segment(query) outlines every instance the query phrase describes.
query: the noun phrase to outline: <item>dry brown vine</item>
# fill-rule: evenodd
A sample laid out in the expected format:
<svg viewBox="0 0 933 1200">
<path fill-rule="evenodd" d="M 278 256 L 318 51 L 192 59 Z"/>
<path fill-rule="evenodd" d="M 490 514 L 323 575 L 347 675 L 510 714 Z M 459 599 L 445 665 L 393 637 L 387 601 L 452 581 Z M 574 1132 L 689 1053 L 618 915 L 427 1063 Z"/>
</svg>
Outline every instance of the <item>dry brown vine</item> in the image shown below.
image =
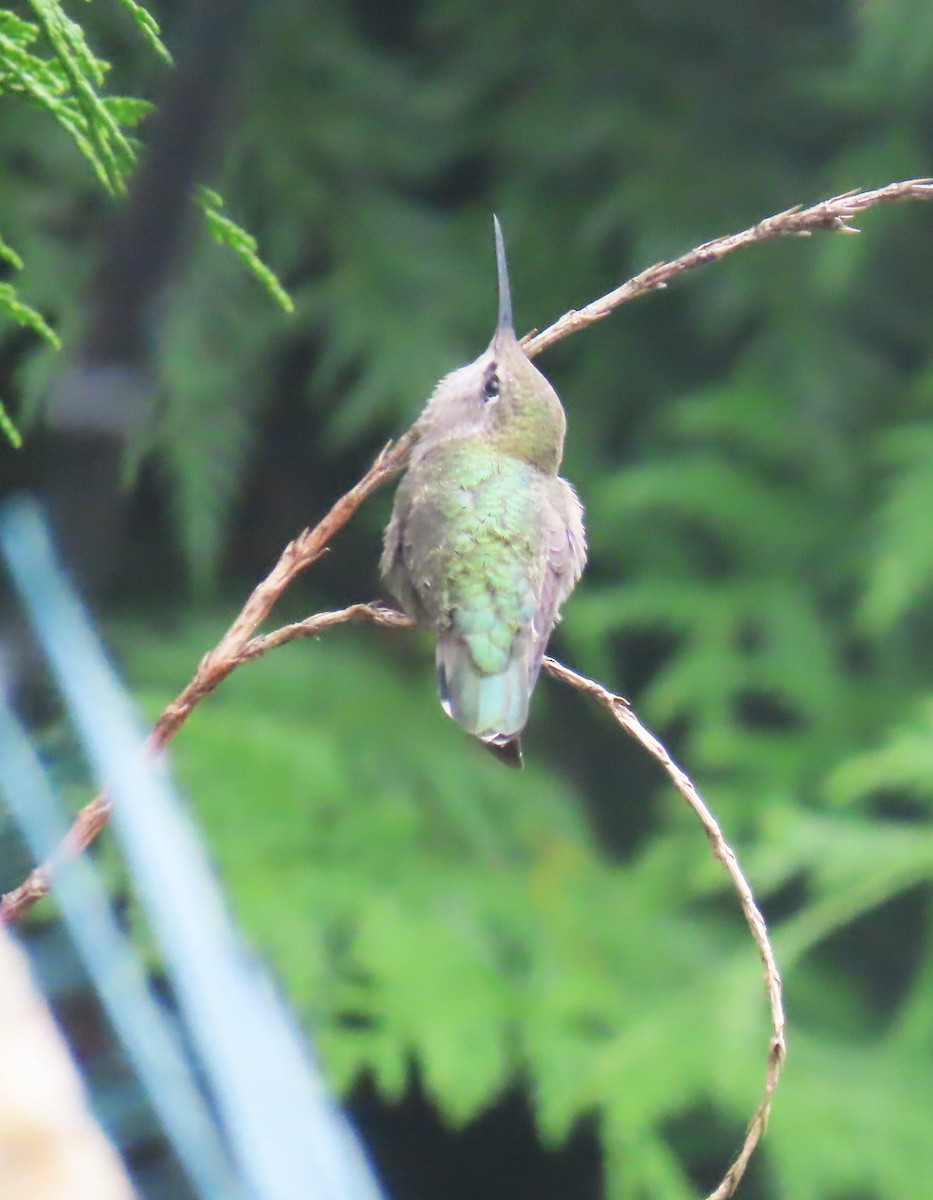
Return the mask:
<svg viewBox="0 0 933 1200">
<path fill-rule="evenodd" d="M 326 629 L 355 619 L 399 628 L 412 624 L 404 615 L 376 604 L 357 604 L 335 612 L 319 614 L 264 635 L 255 634 L 287 586 L 326 551 L 332 538 L 350 519 L 366 498 L 403 469 L 415 439 L 412 430 L 385 448 L 361 480 L 334 504 L 322 520 L 286 546 L 269 575 L 256 587 L 219 643 L 202 659 L 192 680 L 163 712 L 149 737 L 150 748 L 160 750 L 173 738 L 196 705 L 239 666 L 295 638 L 319 636 Z M 553 677 L 591 696 L 662 765 L 672 783 L 699 819 L 738 896 L 744 916 L 762 960 L 772 1028 L 763 1096 L 750 1121 L 741 1151 L 707 1200 L 725 1200 L 733 1194 L 764 1130 L 785 1057 L 784 1020 L 781 981 L 765 923 L 735 855 L 689 777 L 672 759 L 662 743 L 640 723 L 627 701 L 596 682 L 549 658 L 544 667 Z M 607 316 L 620 305 L 653 290 L 664 288 L 681 273 L 717 260 L 741 247 L 787 235 L 806 236 L 818 230 L 858 231 L 849 223 L 860 213 L 877 204 L 901 200 L 933 198 L 933 179 L 914 179 L 867 191 L 850 191 L 807 208 L 797 206 L 770 217 L 741 232 L 707 242 L 675 260 L 655 264 L 579 311 L 571 310 L 541 332 L 524 338 L 525 350 L 531 358 L 559 340 Z M 98 796 L 79 812 L 67 837 L 49 860 L 32 871 L 24 883 L 0 899 L 0 924 L 12 924 L 49 891 L 58 865 L 86 848 L 106 824 L 111 809 L 106 797 Z"/>
</svg>

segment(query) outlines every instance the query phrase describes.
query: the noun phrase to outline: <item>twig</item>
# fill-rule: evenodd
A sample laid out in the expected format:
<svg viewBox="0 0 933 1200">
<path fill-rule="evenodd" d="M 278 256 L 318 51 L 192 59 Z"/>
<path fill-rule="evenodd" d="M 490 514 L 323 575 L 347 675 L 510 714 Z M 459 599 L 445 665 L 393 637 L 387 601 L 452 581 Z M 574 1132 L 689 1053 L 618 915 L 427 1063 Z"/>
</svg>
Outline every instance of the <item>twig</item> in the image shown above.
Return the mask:
<svg viewBox="0 0 933 1200">
<path fill-rule="evenodd" d="M 725 839 L 718 823 L 703 801 L 690 778 L 671 757 L 662 743 L 641 724 L 627 700 L 610 692 L 599 683 L 572 670 L 552 658 L 546 657 L 543 664 L 546 671 L 554 677 L 592 697 L 609 712 L 621 727 L 644 747 L 662 766 L 675 787 L 699 819 L 710 840 L 714 856 L 722 863 L 738 895 L 744 917 L 761 956 L 772 1027 L 763 1096 L 748 1126 L 742 1148 L 720 1183 L 706 1200 L 726 1200 L 735 1192 L 753 1152 L 766 1127 L 773 1094 L 778 1084 L 786 1054 L 785 1029 L 781 979 L 765 922 L 734 852 Z"/>
<path fill-rule="evenodd" d="M 547 656 L 543 664 L 545 670 L 556 679 L 590 696 L 606 709 L 621 727 L 661 764 L 674 786 L 698 818 L 710 841 L 714 855 L 724 867 L 737 894 L 745 920 L 761 957 L 771 1020 L 771 1032 L 763 1096 L 748 1125 L 742 1147 L 720 1183 L 706 1200 L 726 1200 L 734 1194 L 767 1124 L 773 1095 L 777 1087 L 786 1056 L 785 1027 L 781 978 L 765 922 L 734 852 L 726 840 L 718 823 L 702 799 L 691 779 L 671 757 L 664 745 L 639 720 L 628 701 L 606 689 L 603 685 Z M 404 614 L 377 604 L 357 604 L 341 610 L 319 614 L 252 640 L 242 648 L 240 662 L 248 661 L 292 640 L 319 636 L 325 630 L 342 623 L 357 620 L 395 628 L 412 626 L 414 622 Z"/>
<path fill-rule="evenodd" d="M 726 1200 L 733 1195 L 767 1124 L 773 1094 L 778 1084 L 786 1055 L 785 1028 L 781 978 L 765 922 L 734 852 L 726 840 L 717 821 L 705 804 L 690 778 L 672 758 L 661 741 L 642 725 L 627 700 L 612 693 L 599 683 L 572 670 L 554 659 L 546 657 L 542 666 L 553 677 L 593 698 L 610 713 L 617 723 L 660 763 L 677 790 L 698 818 L 709 838 L 714 856 L 722 863 L 738 896 L 743 914 L 762 961 L 771 1019 L 771 1034 L 763 1096 L 749 1123 L 741 1150 L 716 1188 L 706 1200 Z M 414 622 L 404 614 L 377 604 L 358 604 L 338 611 L 317 614 L 305 620 L 253 639 L 243 647 L 240 660 L 245 662 L 291 640 L 318 636 L 325 630 L 342 623 L 357 620 L 395 628 L 412 626 Z"/>
<path fill-rule="evenodd" d="M 682 273 L 710 263 L 741 247 L 783 236 L 808 236 L 817 230 L 834 230 L 850 234 L 860 232 L 849 223 L 860 213 L 877 204 L 903 200 L 933 199 L 933 179 L 924 178 L 898 182 L 869 191 L 850 191 L 807 208 L 796 206 L 765 219 L 744 231 L 707 242 L 670 262 L 661 262 L 647 268 L 617 288 L 579 310 L 571 310 L 541 332 L 522 340 L 526 354 L 531 358 L 565 337 L 602 319 L 622 304 L 651 291 L 666 288 L 669 282 Z"/>
<path fill-rule="evenodd" d="M 252 638 L 243 648 L 239 662 L 245 662 L 261 656 L 270 650 L 292 640 L 317 637 L 326 630 L 343 623 L 356 620 L 378 625 L 399 628 L 408 628 L 414 625 L 413 619 L 402 613 L 374 602 L 369 604 L 359 603 L 340 610 L 316 614 L 302 621 L 278 629 L 268 634 Z"/>
<path fill-rule="evenodd" d="M 334 504 L 326 516 L 312 529 L 307 529 L 285 548 L 272 571 L 252 592 L 240 613 L 216 647 L 203 658 L 193 679 L 179 696 L 165 709 L 154 727 L 150 740 L 153 749 L 161 749 L 175 734 L 196 704 L 217 687 L 244 659 L 242 652 L 251 637 L 268 616 L 278 599 L 294 578 L 324 554 L 332 538 L 350 519 L 366 498 L 399 472 L 405 464 L 414 439 L 410 431 L 395 443 L 387 445 L 360 481 Z"/>
</svg>

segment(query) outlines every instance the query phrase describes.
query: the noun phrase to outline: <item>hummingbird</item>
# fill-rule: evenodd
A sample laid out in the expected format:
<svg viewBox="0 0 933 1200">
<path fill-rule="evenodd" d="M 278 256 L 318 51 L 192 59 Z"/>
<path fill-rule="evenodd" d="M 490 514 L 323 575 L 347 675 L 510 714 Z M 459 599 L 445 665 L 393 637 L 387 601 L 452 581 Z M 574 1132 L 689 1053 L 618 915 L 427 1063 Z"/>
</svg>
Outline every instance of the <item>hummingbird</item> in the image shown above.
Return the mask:
<svg viewBox="0 0 933 1200">
<path fill-rule="evenodd" d="M 521 737 L 545 650 L 562 605 L 580 577 L 587 557 L 582 506 L 572 486 L 559 476 L 566 426 L 565 414 L 555 390 L 526 355 L 515 333 L 503 235 L 498 219 L 494 216 L 499 308 L 496 328 L 488 348 L 474 361 L 440 380 L 413 429 L 417 439 L 385 532 L 381 568 L 383 578 L 406 613 L 435 634 L 438 687 L 443 710 L 510 766 L 522 767 Z"/>
</svg>

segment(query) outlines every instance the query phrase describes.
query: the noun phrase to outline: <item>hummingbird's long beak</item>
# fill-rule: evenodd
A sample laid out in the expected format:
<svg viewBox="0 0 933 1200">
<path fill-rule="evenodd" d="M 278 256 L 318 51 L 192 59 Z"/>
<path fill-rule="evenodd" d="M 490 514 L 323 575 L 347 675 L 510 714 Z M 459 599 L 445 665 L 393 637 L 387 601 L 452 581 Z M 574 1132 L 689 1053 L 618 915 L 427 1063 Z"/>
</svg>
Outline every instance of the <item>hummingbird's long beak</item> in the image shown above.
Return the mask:
<svg viewBox="0 0 933 1200">
<path fill-rule="evenodd" d="M 512 306 L 508 273 L 504 242 L 501 226 L 498 217 L 493 215 L 498 280 L 499 308 L 496 334 L 506 330 L 514 333 Z"/>
</svg>

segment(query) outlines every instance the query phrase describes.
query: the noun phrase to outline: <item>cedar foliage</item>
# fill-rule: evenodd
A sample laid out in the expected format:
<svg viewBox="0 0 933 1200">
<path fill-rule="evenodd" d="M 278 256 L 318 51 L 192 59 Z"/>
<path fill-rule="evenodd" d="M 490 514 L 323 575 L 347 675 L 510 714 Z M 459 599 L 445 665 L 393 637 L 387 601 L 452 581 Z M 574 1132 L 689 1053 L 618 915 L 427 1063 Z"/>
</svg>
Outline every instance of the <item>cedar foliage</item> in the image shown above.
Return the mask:
<svg viewBox="0 0 933 1200">
<path fill-rule="evenodd" d="M 929 649 L 933 604 L 933 343 L 931 212 L 915 207 L 866 214 L 862 234 L 756 248 L 619 313 L 542 360 L 569 410 L 567 472 L 587 505 L 593 565 L 567 610 L 556 650 L 631 697 L 646 719 L 672 738 L 764 897 L 787 978 L 791 1058 L 764 1147 L 760 1195 L 825 1200 L 845 1194 L 920 1200 L 933 1173 L 933 960 L 928 915 L 933 864 L 933 677 Z M 543 14 L 516 0 L 384 5 L 362 0 L 296 6 L 269 0 L 244 68 L 219 184 L 288 282 L 298 317 L 286 326 L 204 237 L 195 247 L 158 333 L 163 405 L 156 448 L 170 485 L 177 538 L 198 583 L 216 579 L 226 615 L 242 590 L 218 569 L 226 539 L 244 506 L 274 505 L 279 478 L 252 479 L 265 432 L 283 411 L 294 436 L 308 520 L 351 480 L 335 472 L 411 421 L 436 378 L 486 344 L 494 305 L 489 211 L 506 224 L 519 321 L 541 325 L 651 262 L 797 202 L 929 172 L 933 20 L 925 5 L 695 4 L 583 3 Z M 348 629 L 241 670 L 195 718 L 176 746 L 178 769 L 207 827 L 240 914 L 317 1030 L 331 1075 L 341 1088 L 368 1072 L 386 1098 L 400 1097 L 415 1071 L 450 1122 L 468 1122 L 517 1080 L 528 1086 L 542 1140 L 555 1144 L 583 1117 L 596 1114 L 604 1148 L 607 1198 L 691 1197 L 725 1160 L 758 1096 L 767 1033 L 757 960 L 697 828 L 607 724 L 543 684 L 533 710 L 528 769 L 520 778 L 479 757 L 436 708 L 427 647 L 416 638 Z M 76 240 L 28 215 L 37 197 L 79 212 L 87 185 L 26 119 L 0 128 L 0 170 L 13 195 L 7 227 L 27 262 L 37 306 L 72 329 L 94 229 Z M 140 616 L 121 626 L 130 674 L 155 712 L 178 688 L 225 618 L 190 620 L 160 635 Z M 361 599 L 376 590 L 378 502 L 336 544 L 317 601 Z M 36 391 L 44 370 L 35 355 L 18 378 Z M 36 170 L 18 171 L 24 144 Z"/>
</svg>

